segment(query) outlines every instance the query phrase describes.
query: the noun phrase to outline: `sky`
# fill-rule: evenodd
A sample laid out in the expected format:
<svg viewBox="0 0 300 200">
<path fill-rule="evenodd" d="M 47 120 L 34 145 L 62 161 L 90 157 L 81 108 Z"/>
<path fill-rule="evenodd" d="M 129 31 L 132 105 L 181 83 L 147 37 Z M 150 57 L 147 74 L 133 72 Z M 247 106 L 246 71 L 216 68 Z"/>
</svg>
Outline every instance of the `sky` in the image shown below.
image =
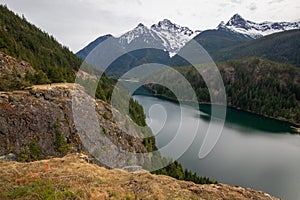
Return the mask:
<svg viewBox="0 0 300 200">
<path fill-rule="evenodd" d="M 98 37 L 107 34 L 111 34 L 115 36 L 119 36 L 132 29 L 141 23 L 149 27 L 154 24 L 164 19 L 168 19 L 177 24 L 188 27 L 193 30 L 200 30 L 213 29 L 222 21 L 228 21 L 234 14 L 238 13 L 245 19 L 256 22 L 271 21 L 300 21 L 300 0 L 268 0 L 264 1 L 258 0 L 231 0 L 227 1 L 211 0 L 50 0 L 0 0 L 0 4 L 6 4 L 9 9 L 20 15 L 24 15 L 27 20 L 55 37 L 59 42 L 68 47 L 75 53 L 84 47 Z"/>
</svg>

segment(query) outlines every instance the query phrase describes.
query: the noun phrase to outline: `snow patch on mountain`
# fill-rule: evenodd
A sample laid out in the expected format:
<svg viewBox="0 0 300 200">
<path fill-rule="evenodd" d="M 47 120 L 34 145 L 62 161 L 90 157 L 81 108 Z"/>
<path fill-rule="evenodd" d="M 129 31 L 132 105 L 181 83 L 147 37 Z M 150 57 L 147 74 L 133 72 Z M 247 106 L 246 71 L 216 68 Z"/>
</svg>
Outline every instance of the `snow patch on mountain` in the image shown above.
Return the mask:
<svg viewBox="0 0 300 200">
<path fill-rule="evenodd" d="M 246 20 L 239 15 L 240 14 L 235 14 L 226 24 L 222 21 L 217 28 L 217 29 L 222 28 L 226 28 L 232 31 L 247 35 L 254 39 L 256 39 L 271 34 L 289 30 L 300 29 L 300 22 L 266 22 L 258 23 L 247 20 Z"/>
<path fill-rule="evenodd" d="M 132 43 L 137 43 L 137 41 L 142 41 L 146 43 L 151 43 L 156 44 L 157 42 L 161 42 L 160 39 L 160 38 L 156 33 L 149 29 L 147 27 L 140 23 L 137 27 L 130 31 L 122 35 L 119 39 L 119 43 L 124 46 L 129 46 L 134 44 Z"/>
<path fill-rule="evenodd" d="M 187 27 L 183 27 L 179 25 L 173 23 L 169 20 L 165 19 L 162 21 L 158 22 L 158 24 L 155 24 L 151 26 L 151 30 L 152 30 L 157 33 L 164 42 L 164 45 L 166 49 L 169 53 L 171 57 L 178 53 L 181 48 L 190 40 L 202 31 L 194 31 L 190 29 Z"/>
<path fill-rule="evenodd" d="M 126 47 L 136 45 L 138 45 L 140 40 L 155 47 L 161 48 L 168 52 L 171 57 L 178 53 L 181 48 L 190 40 L 202 31 L 193 31 L 187 27 L 183 27 L 179 25 L 173 23 L 169 20 L 165 19 L 151 26 L 150 29 L 142 24 L 139 24 L 137 27 L 121 36 L 119 39 L 120 44 Z"/>
</svg>

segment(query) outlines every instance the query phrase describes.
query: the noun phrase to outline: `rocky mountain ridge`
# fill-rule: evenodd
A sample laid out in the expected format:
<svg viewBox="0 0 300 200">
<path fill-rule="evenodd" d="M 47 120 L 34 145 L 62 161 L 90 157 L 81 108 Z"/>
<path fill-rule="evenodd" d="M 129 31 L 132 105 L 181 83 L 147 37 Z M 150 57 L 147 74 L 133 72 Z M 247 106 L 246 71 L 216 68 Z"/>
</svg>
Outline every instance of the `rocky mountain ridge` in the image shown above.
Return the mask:
<svg viewBox="0 0 300 200">
<path fill-rule="evenodd" d="M 300 21 L 298 22 L 266 22 L 258 23 L 248 20 L 244 19 L 243 17 L 238 14 L 236 14 L 226 23 L 222 22 L 218 25 L 217 29 L 226 29 L 249 36 L 249 37 L 254 39 L 261 38 L 261 37 L 275 33 L 291 30 L 300 29 Z"/>
<path fill-rule="evenodd" d="M 77 54 L 80 58 L 85 59 L 89 52 L 99 44 L 105 40 L 109 38 L 113 39 L 123 48 L 127 50 L 137 47 L 142 43 L 149 44 L 163 50 L 167 51 L 171 57 L 178 53 L 181 48 L 190 40 L 202 31 L 196 30 L 192 30 L 187 27 L 176 24 L 167 19 L 163 19 L 165 20 L 160 21 L 156 24 L 154 24 L 149 28 L 140 22 L 135 28 L 125 33 L 119 37 L 114 37 L 110 35 L 101 36 L 81 50 Z"/>
<path fill-rule="evenodd" d="M 193 30 L 187 27 L 176 24 L 167 19 L 165 19 L 154 24 L 149 28 L 142 23 L 138 24 L 135 28 L 125 33 L 117 38 L 110 35 L 101 36 L 81 50 L 77 54 L 80 58 L 84 59 L 92 49 L 105 40 L 109 38 L 114 38 L 121 47 L 128 50 L 133 47 L 140 47 L 141 43 L 150 44 L 160 49 L 164 49 L 172 57 L 178 53 L 190 40 L 205 31 Z M 300 29 L 300 22 L 266 22 L 258 23 L 244 19 L 240 14 L 236 14 L 227 22 L 222 21 L 215 30 L 226 30 L 249 39 L 256 39 L 275 33 L 291 30 Z"/>
</svg>

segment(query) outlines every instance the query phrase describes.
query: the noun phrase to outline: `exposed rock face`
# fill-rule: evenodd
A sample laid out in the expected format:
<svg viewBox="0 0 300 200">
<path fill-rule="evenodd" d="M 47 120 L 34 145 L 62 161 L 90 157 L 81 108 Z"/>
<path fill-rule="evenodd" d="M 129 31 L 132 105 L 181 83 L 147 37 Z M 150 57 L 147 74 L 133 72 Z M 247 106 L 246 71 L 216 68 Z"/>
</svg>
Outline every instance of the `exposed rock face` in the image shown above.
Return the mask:
<svg viewBox="0 0 300 200">
<path fill-rule="evenodd" d="M 80 137 L 74 123 L 72 111 L 72 94 L 73 84 L 51 84 L 53 85 L 34 86 L 29 91 L 0 92 L 0 156 L 12 153 L 16 155 L 20 160 L 24 154 L 34 154 L 32 159 L 24 157 L 28 161 L 49 156 L 59 156 L 69 152 L 76 152 L 86 150 L 82 144 Z M 109 105 L 101 100 L 93 100 L 95 104 L 95 108 L 99 123 L 99 127 L 102 127 L 110 141 L 120 148 L 128 151 L 137 152 L 146 152 L 146 148 L 142 143 L 142 139 L 129 135 L 112 120 L 112 113 Z M 118 156 L 120 166 L 124 166 L 127 161 Z M 142 165 L 143 159 L 132 164 Z M 120 120 L 125 121 L 125 118 Z"/>
<path fill-rule="evenodd" d="M 55 189 L 58 199 L 67 199 L 61 197 L 64 191 L 68 193 L 68 197 L 77 197 L 75 199 L 147 199 L 151 200 L 156 199 L 162 200 L 167 199 L 175 199 L 224 200 L 279 200 L 261 191 L 256 191 L 251 189 L 231 186 L 223 184 L 211 185 L 200 185 L 190 182 L 180 181 L 170 177 L 161 175 L 153 175 L 146 171 L 141 171 L 130 173 L 119 169 L 109 170 L 87 162 L 81 159 L 79 155 L 72 154 L 65 157 L 29 163 L 5 162 L 0 162 L 0 177 L 4 177 L 0 181 L 0 199 L 31 199 L 37 196 L 46 198 L 44 190 L 50 187 Z M 43 187 L 35 192 L 16 193 L 22 189 L 30 190 L 32 181 L 36 185 L 43 185 L 44 182 L 48 183 L 47 187 Z M 52 195 L 50 190 L 49 195 Z"/>
<path fill-rule="evenodd" d="M 13 88 L 21 88 L 26 86 L 29 85 L 28 81 L 27 81 L 23 78 L 28 74 L 32 74 L 31 75 L 35 73 L 35 71 L 32 66 L 28 63 L 24 61 L 20 61 L 0 51 L 0 90 L 9 90 Z"/>
<path fill-rule="evenodd" d="M 23 76 L 27 73 L 29 73 L 33 74 L 35 71 L 32 66 L 28 63 L 24 61 L 20 61 L 0 51 L 0 77 L 6 74 L 12 74 L 15 72 Z"/>
</svg>

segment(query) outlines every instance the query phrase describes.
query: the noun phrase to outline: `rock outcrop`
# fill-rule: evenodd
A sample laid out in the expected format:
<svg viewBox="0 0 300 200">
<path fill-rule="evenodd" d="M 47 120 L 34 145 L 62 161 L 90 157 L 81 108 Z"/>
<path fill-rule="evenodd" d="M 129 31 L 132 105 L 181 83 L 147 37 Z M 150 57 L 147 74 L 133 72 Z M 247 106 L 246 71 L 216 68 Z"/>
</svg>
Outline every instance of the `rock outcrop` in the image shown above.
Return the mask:
<svg viewBox="0 0 300 200">
<path fill-rule="evenodd" d="M 4 75 L 17 73 L 18 74 L 21 76 L 25 76 L 26 73 L 31 73 L 32 75 L 35 71 L 32 66 L 28 63 L 24 61 L 20 61 L 15 58 L 4 53 L 0 51 L 0 77 Z"/>
<path fill-rule="evenodd" d="M 16 155 L 19 161 L 31 161 L 51 156 L 61 156 L 69 152 L 78 152 L 86 150 L 81 141 L 80 135 L 74 124 L 72 109 L 72 100 L 73 84 L 53 84 L 49 85 L 34 86 L 24 91 L 4 92 L 0 92 L 0 156 L 12 153 Z M 131 136 L 133 135 L 138 136 L 140 133 L 132 131 L 130 135 L 123 128 L 119 126 L 119 123 L 130 119 L 123 116 L 117 124 L 112 118 L 112 112 L 110 106 L 103 101 L 93 99 L 81 90 L 74 90 L 82 93 L 82 99 L 88 99 L 95 104 L 95 109 L 99 124 L 102 129 L 101 132 L 104 133 L 115 146 L 121 149 L 132 152 L 147 152 L 146 148 L 142 143 L 142 138 Z M 117 162 L 111 159 L 108 155 L 104 164 L 117 163 L 118 166 L 110 165 L 115 167 L 126 166 L 128 160 L 122 159 L 122 155 L 118 155 Z M 136 160 L 131 164 L 140 165 L 144 164 L 142 159 L 138 161 Z"/>
<path fill-rule="evenodd" d="M 20 88 L 25 87 L 29 85 L 29 81 L 24 79 L 27 74 L 28 75 L 32 75 L 35 73 L 35 69 L 28 63 L 24 61 L 17 60 L 17 59 L 6 54 L 0 51 L 0 90 L 10 90 L 16 88 Z"/>
</svg>

